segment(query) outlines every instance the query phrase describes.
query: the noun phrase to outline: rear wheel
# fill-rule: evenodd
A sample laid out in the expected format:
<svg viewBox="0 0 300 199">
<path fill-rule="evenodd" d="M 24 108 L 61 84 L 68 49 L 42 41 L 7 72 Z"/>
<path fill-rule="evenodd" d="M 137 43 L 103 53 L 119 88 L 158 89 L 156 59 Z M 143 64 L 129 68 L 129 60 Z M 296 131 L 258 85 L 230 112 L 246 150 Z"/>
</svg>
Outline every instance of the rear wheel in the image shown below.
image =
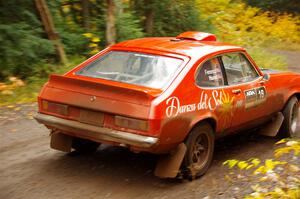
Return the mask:
<svg viewBox="0 0 300 199">
<path fill-rule="evenodd" d="M 195 127 L 191 132 L 185 142 L 187 149 L 184 159 L 183 164 L 184 175 L 189 179 L 191 180 L 198 177 L 202 176 L 208 169 L 211 163 L 213 157 L 214 147 L 214 136 L 212 127 L 208 124 L 207 123 L 203 123 L 198 126 Z"/>
<path fill-rule="evenodd" d="M 82 153 L 90 153 L 95 152 L 98 148 L 100 144 L 101 143 L 98 143 L 93 141 L 80 138 L 75 138 L 73 139 L 72 148 L 76 151 Z"/>
<path fill-rule="evenodd" d="M 281 127 L 280 132 L 282 137 L 294 137 L 296 134 L 296 130 L 298 121 L 299 113 L 299 102 L 297 98 L 298 97 L 292 97 L 287 103 L 283 111 L 284 119 L 283 123 Z"/>
</svg>

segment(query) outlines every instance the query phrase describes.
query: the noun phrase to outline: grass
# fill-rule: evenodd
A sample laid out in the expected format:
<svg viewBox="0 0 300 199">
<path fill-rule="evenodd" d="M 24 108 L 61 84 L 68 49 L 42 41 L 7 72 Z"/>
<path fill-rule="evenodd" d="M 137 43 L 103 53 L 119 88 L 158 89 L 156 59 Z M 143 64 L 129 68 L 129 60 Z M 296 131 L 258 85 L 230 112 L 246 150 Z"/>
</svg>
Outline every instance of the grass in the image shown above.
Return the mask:
<svg viewBox="0 0 300 199">
<path fill-rule="evenodd" d="M 268 52 L 264 49 L 260 48 L 249 48 L 251 49 L 247 49 L 247 51 L 252 58 L 253 58 L 255 62 L 260 68 L 264 68 L 282 70 L 287 70 L 287 65 L 286 58 L 283 56 L 282 56 Z"/>
</svg>

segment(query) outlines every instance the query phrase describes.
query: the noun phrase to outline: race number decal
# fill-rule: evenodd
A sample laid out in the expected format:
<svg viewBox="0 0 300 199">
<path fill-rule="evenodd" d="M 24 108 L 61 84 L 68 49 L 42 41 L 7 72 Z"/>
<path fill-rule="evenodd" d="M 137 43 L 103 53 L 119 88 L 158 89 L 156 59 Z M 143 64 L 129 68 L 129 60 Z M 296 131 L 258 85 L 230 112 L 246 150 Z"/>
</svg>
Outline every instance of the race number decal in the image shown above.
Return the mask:
<svg viewBox="0 0 300 199">
<path fill-rule="evenodd" d="M 266 98 L 266 91 L 265 87 L 257 87 L 259 88 L 255 88 L 247 90 L 244 91 L 245 97 L 245 107 L 246 109 L 250 108 L 255 107 L 265 102 Z"/>
</svg>

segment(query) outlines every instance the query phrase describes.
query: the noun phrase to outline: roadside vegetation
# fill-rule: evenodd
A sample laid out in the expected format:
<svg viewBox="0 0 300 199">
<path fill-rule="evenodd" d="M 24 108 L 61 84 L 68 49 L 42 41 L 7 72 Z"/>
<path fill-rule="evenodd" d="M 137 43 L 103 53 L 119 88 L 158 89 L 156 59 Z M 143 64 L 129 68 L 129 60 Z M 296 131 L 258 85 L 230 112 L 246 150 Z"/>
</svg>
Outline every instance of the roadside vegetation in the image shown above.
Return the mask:
<svg viewBox="0 0 300 199">
<path fill-rule="evenodd" d="M 69 63 L 65 65 L 59 64 L 56 65 L 43 63 L 43 67 L 47 70 L 42 72 L 45 73 L 42 75 L 38 72 L 32 75 L 24 80 L 14 76 L 10 76 L 5 82 L 0 82 L 0 106 L 9 106 L 12 104 L 19 104 L 35 102 L 37 99 L 38 93 L 42 87 L 44 83 L 46 83 L 48 79 L 48 75 L 53 73 L 58 74 L 63 74 L 71 69 L 75 66 L 84 61 L 85 57 L 75 56 L 77 57 L 71 58 Z"/>
<path fill-rule="evenodd" d="M 284 57 L 270 53 L 268 49 L 300 50 L 300 27 L 299 6 L 299 2 L 294 0 L 287 4 L 283 1 L 269 1 L 225 0 L 132 0 L 55 0 L 51 1 L 37 0 L 33 1 L 29 0 L 20 1 L 13 0 L 0 2 L 0 43 L 0 106 L 5 105 L 35 101 L 38 92 L 51 73 L 57 73 L 61 74 L 111 44 L 124 40 L 148 36 L 175 36 L 182 32 L 191 30 L 195 31 L 212 32 L 218 36 L 218 40 L 244 46 L 260 67 L 287 70 L 287 65 Z M 42 20 L 45 14 L 36 8 L 44 2 L 49 11 L 49 16 L 53 23 L 52 32 L 44 28 L 48 25 Z M 58 51 L 57 46 L 61 46 L 64 51 Z M 19 83 L 12 81 L 17 79 Z"/>
</svg>

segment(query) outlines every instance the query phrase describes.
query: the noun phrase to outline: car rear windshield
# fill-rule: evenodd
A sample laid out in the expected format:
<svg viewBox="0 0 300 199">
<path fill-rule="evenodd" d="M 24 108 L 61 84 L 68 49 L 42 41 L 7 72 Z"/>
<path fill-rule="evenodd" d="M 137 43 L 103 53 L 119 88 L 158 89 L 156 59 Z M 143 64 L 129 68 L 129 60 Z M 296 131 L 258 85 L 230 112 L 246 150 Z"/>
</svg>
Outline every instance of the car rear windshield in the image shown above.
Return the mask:
<svg viewBox="0 0 300 199">
<path fill-rule="evenodd" d="M 99 78 L 132 84 L 134 84 L 154 88 L 163 88 L 170 80 L 183 61 L 180 59 L 154 55 L 140 53 L 120 51 L 111 51 L 88 65 L 76 73 L 78 75 L 88 76 L 90 77 Z"/>
</svg>

